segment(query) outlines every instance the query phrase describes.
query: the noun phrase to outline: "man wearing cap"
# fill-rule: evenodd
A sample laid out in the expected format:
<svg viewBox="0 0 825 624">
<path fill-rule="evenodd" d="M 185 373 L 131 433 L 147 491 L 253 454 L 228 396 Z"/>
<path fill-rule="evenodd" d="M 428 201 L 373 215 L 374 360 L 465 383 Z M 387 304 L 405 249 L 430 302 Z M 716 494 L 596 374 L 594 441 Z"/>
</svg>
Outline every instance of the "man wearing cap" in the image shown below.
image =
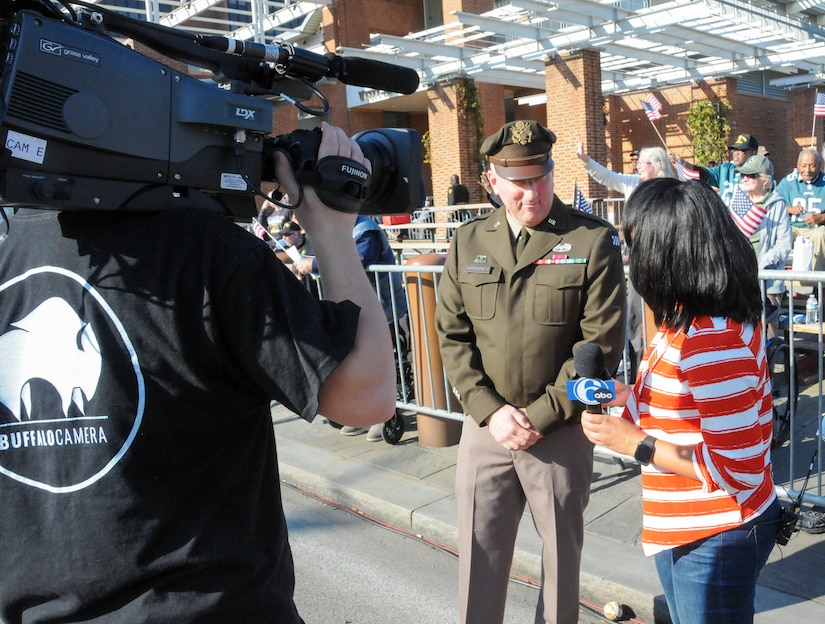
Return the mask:
<svg viewBox="0 0 825 624">
<path fill-rule="evenodd" d="M 535 622 L 577 623 L 580 557 L 583 537 L 583 511 L 589 497 L 593 448 L 578 425 L 582 405 L 568 399 L 566 382 L 574 376 L 573 351 L 584 342 L 594 342 L 603 350 L 608 371 L 616 370 L 624 345 L 625 285 L 618 235 L 606 221 L 564 205 L 554 194 L 554 165 L 550 154 L 556 135 L 533 120 L 509 122 L 483 142 L 480 152 L 490 164 L 488 178 L 503 207 L 474 219 L 455 231 L 440 283 L 436 320 L 445 372 L 466 413 L 459 448 L 455 491 L 459 510 L 460 622 L 493 624 L 502 622 L 513 548 L 525 502 L 529 502 L 534 523 L 543 541 L 543 583 Z"/>
<path fill-rule="evenodd" d="M 274 241 L 280 240 L 282 236 L 281 230 L 283 225 L 293 219 L 294 211 L 286 206 L 288 202 L 288 197 L 279 195 L 281 198 L 277 204 L 270 199 L 264 201 L 259 212 L 258 219 L 259 223 L 268 231 L 271 237 L 270 246 L 274 246 Z"/>
<path fill-rule="evenodd" d="M 737 167 L 741 165 L 751 156 L 756 155 L 759 147 L 758 141 L 754 136 L 747 134 L 738 134 L 729 144 L 730 158 L 729 162 L 706 168 L 687 163 L 679 157 L 674 156 L 675 160 L 680 162 L 690 169 L 699 171 L 702 180 L 707 182 L 711 186 L 717 188 L 725 205 L 730 206 L 734 191 L 740 182 L 740 175 L 735 171 Z"/>
<path fill-rule="evenodd" d="M 822 170 L 823 160 L 819 152 L 813 148 L 804 148 L 799 153 L 795 170 L 783 178 L 777 185 L 777 191 L 785 199 L 791 220 L 793 239 L 801 236 L 813 242 L 813 260 L 811 270 L 825 270 L 825 175 Z"/>
<path fill-rule="evenodd" d="M 638 165 L 640 154 L 638 150 L 633 150 L 630 154 L 631 174 L 637 174 L 639 173 L 638 169 Z"/>
</svg>

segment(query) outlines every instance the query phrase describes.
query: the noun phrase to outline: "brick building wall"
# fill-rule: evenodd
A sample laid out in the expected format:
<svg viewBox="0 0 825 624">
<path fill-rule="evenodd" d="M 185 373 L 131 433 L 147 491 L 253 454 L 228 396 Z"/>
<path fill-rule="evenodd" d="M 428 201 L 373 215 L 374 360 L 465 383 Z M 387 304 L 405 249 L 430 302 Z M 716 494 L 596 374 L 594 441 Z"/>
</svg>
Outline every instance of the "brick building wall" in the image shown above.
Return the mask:
<svg viewBox="0 0 825 624">
<path fill-rule="evenodd" d="M 601 88 L 601 74 L 599 52 L 592 50 L 584 50 L 573 53 L 557 55 L 546 64 L 545 75 L 547 99 L 547 118 L 544 124 L 556 134 L 557 142 L 552 150 L 555 163 L 555 194 L 566 203 L 572 201 L 574 184 L 578 184 L 586 197 L 594 196 L 596 185 L 584 171 L 581 162 L 575 155 L 579 137 L 584 141 L 586 152 L 599 162 L 604 162 L 606 157 L 606 139 Z"/>
<path fill-rule="evenodd" d="M 472 115 L 465 115 L 457 112 L 457 99 L 455 82 L 435 84 L 428 89 L 429 109 L 428 119 L 431 156 L 431 168 L 433 176 L 432 193 L 436 207 L 446 204 L 450 177 L 454 174 L 459 175 L 460 181 L 471 190 L 471 202 L 482 201 L 476 182 L 480 168 L 478 154 L 479 145 L 475 120 Z"/>
</svg>

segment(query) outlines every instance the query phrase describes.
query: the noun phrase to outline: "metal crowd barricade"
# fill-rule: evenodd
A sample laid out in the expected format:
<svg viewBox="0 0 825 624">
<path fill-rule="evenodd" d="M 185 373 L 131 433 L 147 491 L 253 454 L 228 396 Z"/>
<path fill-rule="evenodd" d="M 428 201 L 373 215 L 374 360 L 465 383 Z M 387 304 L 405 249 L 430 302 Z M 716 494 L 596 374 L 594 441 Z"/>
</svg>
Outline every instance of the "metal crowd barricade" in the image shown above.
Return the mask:
<svg viewBox="0 0 825 624">
<path fill-rule="evenodd" d="M 763 295 L 765 280 L 784 280 L 786 295 L 805 289 L 804 294 L 784 297 L 779 316 L 779 331 L 789 345 L 791 368 L 791 397 L 799 397 L 799 404 L 794 400 L 790 400 L 790 436 L 788 442 L 773 452 L 774 473 L 778 491 L 785 498 L 796 498 L 810 468 L 812 481 L 805 492 L 804 500 L 825 507 L 825 498 L 823 472 L 825 468 L 823 428 L 823 381 L 825 374 L 823 367 L 824 346 L 823 339 L 823 285 L 825 281 L 825 272 L 801 271 L 763 270 L 759 274 Z M 808 289 L 816 295 L 819 306 L 819 319 L 813 324 L 806 323 L 804 317 Z M 799 370 L 799 363 L 809 362 L 812 358 L 815 363 L 815 378 L 812 370 Z M 815 450 L 817 459 L 812 467 L 811 462 Z"/>
<path fill-rule="evenodd" d="M 799 383 L 800 388 L 792 387 L 791 392 L 800 394 L 799 406 L 791 402 L 791 424 L 789 441 L 771 452 L 777 491 L 784 498 L 795 498 L 798 494 L 809 468 L 813 451 L 817 449 L 817 457 L 804 498 L 810 504 L 825 505 L 823 477 L 825 442 L 819 432 L 825 407 L 823 403 L 823 359 L 825 348 L 822 305 L 825 294 L 825 273 L 782 271 L 760 271 L 759 278 L 764 292 L 764 280 L 785 280 L 787 292 L 793 293 L 795 282 L 812 283 L 820 305 L 820 319 L 813 327 L 800 322 L 799 314 L 804 314 L 805 298 L 785 297 L 779 326 L 789 345 L 791 356 L 790 362 L 795 374 L 798 362 L 815 360 L 816 377 Z M 410 396 L 404 392 L 399 393 L 397 407 L 403 410 L 448 419 L 463 421 L 464 416 L 461 412 L 429 407 L 425 405 L 450 405 L 449 397 L 437 397 L 432 394 L 437 387 L 443 387 L 447 393 L 450 386 L 444 375 L 443 384 L 436 384 L 431 377 L 427 385 L 431 394 L 426 397 Z M 405 290 L 409 288 L 410 280 L 419 279 L 425 274 L 435 280 L 436 288 L 443 266 L 407 265 L 375 265 L 368 267 L 368 271 L 375 274 L 373 283 L 379 272 L 401 272 Z M 412 352 L 413 371 L 425 370 L 432 374 L 426 363 L 432 359 L 427 340 L 421 340 L 421 344 L 427 345 L 423 352 Z M 425 314 L 421 330 L 427 333 L 435 332 L 434 320 Z M 596 453 L 632 462 L 632 459 L 617 455 L 598 446 Z M 402 363 L 396 360 L 396 364 L 402 371 Z M 414 337 L 410 335 L 410 343 L 414 343 Z M 401 319 L 394 319 L 394 324 L 398 324 Z M 800 375 L 800 380 L 808 379 Z"/>
<path fill-rule="evenodd" d="M 426 370 L 429 377 L 426 384 L 416 384 L 417 388 L 425 387 L 429 389 L 429 397 L 409 396 L 400 389 L 397 405 L 400 409 L 447 419 L 463 421 L 464 413 L 429 407 L 442 404 L 449 405 L 453 402 L 446 396 L 435 396 L 435 390 L 439 387 L 450 388 L 446 376 L 442 374 L 441 384 L 434 379 L 432 369 L 425 364 L 434 358 L 430 350 L 430 341 L 426 340 L 417 341 L 414 333 L 417 329 L 413 323 L 409 323 L 409 344 L 423 344 L 423 353 L 413 349 L 411 355 L 412 370 Z M 423 276 L 430 276 L 434 281 L 437 300 L 438 281 L 444 267 L 437 265 L 370 265 L 367 270 L 376 274 L 382 272 L 391 272 L 400 273 L 406 291 L 410 291 L 410 280 L 418 280 L 419 289 L 421 289 Z M 407 297 L 407 317 L 417 315 L 421 318 L 420 329 L 428 335 L 436 333 L 433 317 L 424 308 L 425 303 L 422 297 L 416 298 L 419 308 L 413 311 L 409 307 L 410 297 Z M 398 371 L 403 371 L 403 363 L 397 360 L 396 365 Z M 394 314 L 393 324 L 397 327 L 400 321 Z M 377 276 L 370 281 L 377 284 Z"/>
<path fill-rule="evenodd" d="M 617 225 L 622 223 L 622 219 L 625 201 L 624 198 L 597 198 L 591 200 L 590 204 L 594 214 L 603 218 L 612 224 Z"/>
</svg>

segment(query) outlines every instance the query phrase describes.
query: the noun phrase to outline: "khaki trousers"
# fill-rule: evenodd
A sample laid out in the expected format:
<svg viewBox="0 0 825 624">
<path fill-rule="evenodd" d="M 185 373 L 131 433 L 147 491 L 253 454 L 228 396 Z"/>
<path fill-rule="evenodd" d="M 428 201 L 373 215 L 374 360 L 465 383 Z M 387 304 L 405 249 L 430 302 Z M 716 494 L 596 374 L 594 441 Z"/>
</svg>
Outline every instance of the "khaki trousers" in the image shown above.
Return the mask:
<svg viewBox="0 0 825 624">
<path fill-rule="evenodd" d="M 456 482 L 456 495 L 459 513 L 459 591 L 460 621 L 464 624 L 500 624 L 503 620 L 508 582 L 518 526 L 527 501 L 542 544 L 542 583 L 535 619 L 535 624 L 575 624 L 578 620 L 579 579 L 583 531 L 583 513 L 588 501 L 593 468 L 593 446 L 585 437 L 579 425 L 563 426 L 547 435 L 526 451 L 509 452 L 493 439 L 486 427 L 480 427 L 470 418 L 465 418 L 459 448 Z"/>
</svg>

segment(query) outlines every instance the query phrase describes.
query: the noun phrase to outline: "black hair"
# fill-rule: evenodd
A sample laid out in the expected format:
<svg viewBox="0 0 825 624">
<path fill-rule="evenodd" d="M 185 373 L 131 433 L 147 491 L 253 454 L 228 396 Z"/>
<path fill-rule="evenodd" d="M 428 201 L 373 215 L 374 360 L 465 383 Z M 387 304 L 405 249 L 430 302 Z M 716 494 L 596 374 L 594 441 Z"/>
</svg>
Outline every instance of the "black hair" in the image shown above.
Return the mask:
<svg viewBox="0 0 825 624">
<path fill-rule="evenodd" d="M 652 310 L 656 323 L 671 328 L 688 328 L 695 317 L 702 315 L 728 317 L 738 322 L 756 325 L 761 319 L 762 301 L 758 278 L 758 263 L 752 244 L 738 228 L 718 194 L 711 187 L 699 181 L 681 181 L 670 178 L 655 178 L 640 184 L 628 198 L 623 217 L 623 232 L 630 251 L 630 278 L 635 288 Z"/>
</svg>

